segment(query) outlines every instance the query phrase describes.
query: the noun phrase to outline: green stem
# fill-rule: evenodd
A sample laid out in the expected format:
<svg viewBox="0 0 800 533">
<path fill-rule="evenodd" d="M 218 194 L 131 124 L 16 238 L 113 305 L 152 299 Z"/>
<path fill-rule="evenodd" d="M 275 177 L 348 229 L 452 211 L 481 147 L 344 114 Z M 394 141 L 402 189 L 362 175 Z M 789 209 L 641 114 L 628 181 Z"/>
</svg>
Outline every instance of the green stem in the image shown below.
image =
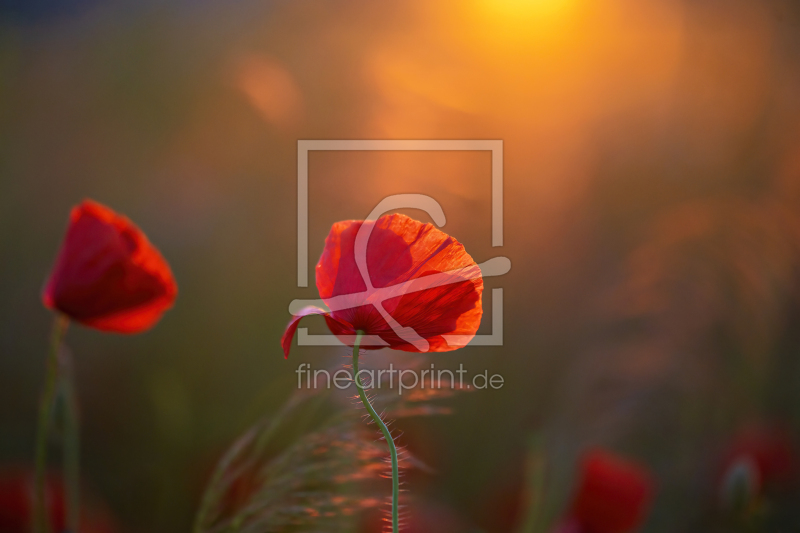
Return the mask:
<svg viewBox="0 0 800 533">
<path fill-rule="evenodd" d="M 66 316 L 58 315 L 55 320 L 52 333 L 50 349 L 46 360 L 45 383 L 40 402 L 37 433 L 35 447 L 35 471 L 34 502 L 34 533 L 50 533 L 50 525 L 47 513 L 46 494 L 47 449 L 57 390 L 59 369 L 58 354 L 68 322 Z"/>
<path fill-rule="evenodd" d="M 540 434 L 529 437 L 526 461 L 526 474 L 527 496 L 525 518 L 519 533 L 539 533 L 545 531 L 545 501 L 544 496 L 546 480 L 546 465 L 544 447 L 544 440 Z"/>
<path fill-rule="evenodd" d="M 380 429 L 389 447 L 392 471 L 392 505 L 391 509 L 392 521 L 392 533 L 399 533 L 399 470 L 397 449 L 392 436 L 388 428 L 371 404 L 366 395 L 359 373 L 359 348 L 364 332 L 359 329 L 353 349 L 353 366 L 354 380 L 362 403 L 370 415 L 372 419 Z"/>
<path fill-rule="evenodd" d="M 63 467 L 66 498 L 66 525 L 69 533 L 78 533 L 80 520 L 80 443 L 78 406 L 75 392 L 74 377 L 71 359 L 66 351 L 60 351 L 60 375 L 62 399 L 64 440 L 63 447 Z"/>
</svg>

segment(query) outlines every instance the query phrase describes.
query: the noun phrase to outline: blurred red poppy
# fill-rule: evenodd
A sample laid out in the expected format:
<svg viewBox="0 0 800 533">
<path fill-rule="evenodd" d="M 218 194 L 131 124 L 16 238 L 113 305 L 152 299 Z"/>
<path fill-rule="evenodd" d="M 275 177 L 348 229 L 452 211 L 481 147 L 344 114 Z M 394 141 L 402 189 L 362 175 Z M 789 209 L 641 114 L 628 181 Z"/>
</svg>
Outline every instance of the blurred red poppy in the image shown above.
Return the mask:
<svg viewBox="0 0 800 533">
<path fill-rule="evenodd" d="M 29 533 L 33 526 L 33 473 L 21 468 L 13 468 L 0 472 L 0 530 L 4 533 Z M 50 476 L 46 482 L 47 512 L 52 531 L 59 533 L 66 531 L 65 493 L 62 481 L 55 476 Z M 118 530 L 108 514 L 94 507 L 84 506 L 81 510 L 81 533 L 112 533 Z"/>
<path fill-rule="evenodd" d="M 780 427 L 763 424 L 753 424 L 743 428 L 732 440 L 723 458 L 720 476 L 720 493 L 724 504 L 731 504 L 739 497 L 753 498 L 761 494 L 766 490 L 786 487 L 797 481 L 798 463 L 794 443 L 789 433 Z M 734 494 L 743 490 L 745 494 Z"/>
<path fill-rule="evenodd" d="M 653 484 L 650 475 L 646 469 L 623 458 L 602 450 L 594 450 L 584 454 L 577 490 L 568 516 L 557 531 L 561 533 L 628 533 L 640 526 L 645 517 L 652 498 Z"/>
<path fill-rule="evenodd" d="M 332 311 L 307 306 L 292 318 L 282 338 L 282 347 L 287 358 L 300 319 L 310 314 L 323 314 L 330 330 L 346 344 L 353 346 L 352 338 L 359 329 L 379 340 L 377 344 L 364 343 L 364 348 L 377 349 L 384 347 L 407 351 L 449 351 L 463 346 L 473 337 L 479 326 L 482 314 L 481 300 L 483 285 L 480 269 L 458 241 L 429 224 L 425 224 L 400 214 L 383 216 L 376 221 L 345 221 L 334 224 L 326 240 L 324 251 L 316 267 L 316 284 L 321 297 Z M 362 235 L 369 234 L 363 258 L 357 257 L 357 236 L 363 225 Z"/>
<path fill-rule="evenodd" d="M 72 210 L 69 225 L 54 267 L 43 292 L 43 302 L 46 307 L 59 311 L 79 323 L 99 330 L 121 333 L 139 333 L 152 327 L 166 310 L 172 306 L 177 294 L 177 287 L 168 264 L 139 228 L 127 218 L 96 202 L 86 200 Z"/>
</svg>

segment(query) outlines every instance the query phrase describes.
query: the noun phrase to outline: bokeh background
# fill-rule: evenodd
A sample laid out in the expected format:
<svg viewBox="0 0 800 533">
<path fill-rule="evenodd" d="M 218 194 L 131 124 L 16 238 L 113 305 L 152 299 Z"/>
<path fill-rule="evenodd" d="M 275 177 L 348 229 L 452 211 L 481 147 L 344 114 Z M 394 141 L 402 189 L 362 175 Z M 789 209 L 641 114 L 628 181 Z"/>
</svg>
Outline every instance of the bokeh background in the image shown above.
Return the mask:
<svg viewBox="0 0 800 533">
<path fill-rule="evenodd" d="M 503 254 L 512 260 L 512 271 L 486 285 L 505 288 L 504 344 L 436 355 L 437 365 L 503 374 L 506 386 L 453 398 L 454 415 L 408 422 L 406 443 L 437 472 L 413 477 L 410 490 L 478 531 L 510 531 L 531 436 L 544 441 L 554 502 L 566 502 L 580 450 L 599 445 L 638 460 L 653 470 L 659 488 L 644 531 L 720 531 L 715 467 L 739 430 L 757 424 L 796 435 L 800 421 L 800 268 L 800 9 L 795 2 L 774 0 L 486 0 L 378 3 L 364 1 L 3 0 L 0 14 L 0 465 L 31 464 L 36 410 L 51 319 L 39 296 L 73 205 L 89 196 L 136 220 L 172 265 L 181 292 L 176 305 L 151 332 L 127 338 L 71 327 L 66 341 L 74 354 L 83 420 L 84 480 L 126 531 L 186 532 L 213 463 L 230 442 L 257 419 L 275 412 L 297 386 L 295 370 L 301 361 L 320 366 L 342 354 L 334 348 L 298 347 L 287 363 L 278 347 L 292 298 L 316 298 L 315 288 L 296 289 L 296 148 L 298 139 L 503 139 L 505 152 L 505 246 L 492 249 L 488 153 L 313 153 L 310 162 L 310 256 L 314 263 L 332 221 L 364 217 L 382 197 L 402 191 L 434 195 L 449 217 L 444 230 L 458 238 L 478 262 Z M 796 487 L 770 495 L 770 531 L 800 531 Z M 312 332 L 324 332 L 323 320 L 309 319 Z M 484 332 L 491 318 L 487 296 Z"/>
</svg>

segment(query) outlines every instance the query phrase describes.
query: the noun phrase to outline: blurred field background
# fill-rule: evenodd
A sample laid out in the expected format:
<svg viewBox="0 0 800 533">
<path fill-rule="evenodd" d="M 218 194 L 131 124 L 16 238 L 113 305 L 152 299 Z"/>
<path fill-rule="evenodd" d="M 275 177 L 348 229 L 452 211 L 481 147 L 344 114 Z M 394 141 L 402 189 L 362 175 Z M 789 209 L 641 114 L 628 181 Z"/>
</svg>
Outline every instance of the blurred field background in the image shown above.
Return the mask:
<svg viewBox="0 0 800 533">
<path fill-rule="evenodd" d="M 74 204 L 89 196 L 127 215 L 143 229 L 172 265 L 181 292 L 175 307 L 153 331 L 128 338 L 71 327 L 66 341 L 75 355 L 83 425 L 84 479 L 129 532 L 186 532 L 213 463 L 234 437 L 260 417 L 275 412 L 296 387 L 296 365 L 334 363 L 342 350 L 299 346 L 285 362 L 278 344 L 293 298 L 315 298 L 317 289 L 296 286 L 296 144 L 298 139 L 503 139 L 505 152 L 505 246 L 492 250 L 488 153 L 313 153 L 310 162 L 310 257 L 315 262 L 332 221 L 364 217 L 383 196 L 403 191 L 434 195 L 448 215 L 446 227 L 478 262 L 503 254 L 512 260 L 512 272 L 486 285 L 505 288 L 504 347 L 474 347 L 435 356 L 436 365 L 503 374 L 504 389 L 462 395 L 450 402 L 455 414 L 404 423 L 408 445 L 437 472 L 411 478 L 410 490 L 430 506 L 432 501 L 479 531 L 509 531 L 530 436 L 543 438 L 557 502 L 568 496 L 576 456 L 588 445 L 603 445 L 647 464 L 657 474 L 658 492 L 645 532 L 719 531 L 714 469 L 728 441 L 743 427 L 756 422 L 800 430 L 800 358 L 800 6 L 779 0 L 471 0 L 462 2 L 256 1 L 4 0 L 0 13 L 0 465 L 29 464 L 51 316 L 38 298 Z M 785 531 L 800 530 L 796 488 L 774 499 L 771 520 Z M 487 292 L 483 332 L 489 330 L 491 301 Z M 308 320 L 313 332 L 324 332 L 323 320 Z"/>
</svg>

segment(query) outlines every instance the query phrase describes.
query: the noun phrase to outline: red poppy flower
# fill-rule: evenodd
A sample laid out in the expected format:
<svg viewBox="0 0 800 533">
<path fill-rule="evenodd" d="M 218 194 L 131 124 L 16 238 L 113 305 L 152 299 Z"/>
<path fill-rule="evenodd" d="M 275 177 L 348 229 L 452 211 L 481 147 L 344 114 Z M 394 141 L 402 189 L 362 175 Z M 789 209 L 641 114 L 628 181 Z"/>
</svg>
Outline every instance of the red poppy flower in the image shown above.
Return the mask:
<svg viewBox="0 0 800 533">
<path fill-rule="evenodd" d="M 21 468 L 9 468 L 0 473 L 0 530 L 4 533 L 29 533 L 33 526 L 33 473 Z M 66 507 L 64 485 L 57 476 L 49 476 L 46 483 L 47 512 L 52 531 L 58 533 L 66 530 Z M 114 522 L 106 512 L 96 506 L 84 506 L 81 510 L 81 533 L 111 533 L 117 530 Z"/>
<path fill-rule="evenodd" d="M 582 461 L 580 478 L 569 516 L 558 531 L 580 533 L 626 533 L 632 531 L 642 523 L 651 500 L 653 491 L 653 483 L 649 474 L 643 467 L 601 450 L 596 450 L 586 454 Z"/>
<path fill-rule="evenodd" d="M 177 287 L 168 264 L 143 233 L 127 218 L 96 202 L 86 200 L 71 211 L 69 226 L 54 267 L 43 292 L 43 302 L 46 307 L 60 311 L 79 323 L 99 330 L 121 333 L 137 333 L 149 329 L 173 303 L 177 294 Z"/>
<path fill-rule="evenodd" d="M 345 221 L 334 224 L 326 240 L 324 250 L 316 268 L 316 284 L 321 297 L 331 311 L 307 306 L 292 318 L 282 338 L 282 347 L 287 358 L 300 319 L 310 314 L 323 314 L 330 330 L 346 344 L 352 346 L 357 330 L 365 331 L 364 348 L 377 349 L 384 347 L 407 351 L 449 351 L 463 346 L 473 337 L 478 328 L 482 314 L 481 298 L 483 285 L 480 269 L 458 241 L 428 224 L 424 224 L 401 214 L 382 216 L 376 221 Z"/>
<path fill-rule="evenodd" d="M 763 424 L 752 424 L 744 428 L 735 436 L 723 458 L 720 476 L 720 489 L 724 500 L 730 488 L 729 484 L 739 478 L 747 482 L 750 495 L 756 496 L 765 490 L 790 486 L 797 478 L 798 462 L 793 441 L 789 433 L 780 427 Z"/>
</svg>

